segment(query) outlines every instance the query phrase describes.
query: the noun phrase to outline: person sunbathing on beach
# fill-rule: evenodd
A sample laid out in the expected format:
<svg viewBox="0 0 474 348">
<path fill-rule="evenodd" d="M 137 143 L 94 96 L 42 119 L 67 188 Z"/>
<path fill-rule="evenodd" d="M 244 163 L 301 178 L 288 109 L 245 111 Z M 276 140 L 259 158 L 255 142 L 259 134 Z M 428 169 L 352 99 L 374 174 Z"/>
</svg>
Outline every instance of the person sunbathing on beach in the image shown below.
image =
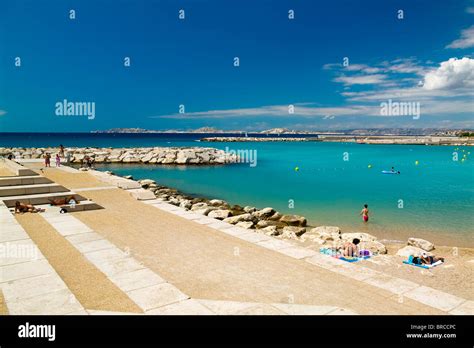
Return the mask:
<svg viewBox="0 0 474 348">
<path fill-rule="evenodd" d="M 73 196 L 69 196 L 64 198 L 49 199 L 51 207 L 52 206 L 58 206 L 63 205 L 70 204 L 71 200 L 74 204 L 78 204 L 79 203 L 75 197 Z"/>
<path fill-rule="evenodd" d="M 421 264 L 431 265 L 439 261 L 444 262 L 444 258 L 440 257 L 438 258 L 434 256 L 428 256 L 428 254 L 426 253 L 422 253 L 419 259 Z"/>
<path fill-rule="evenodd" d="M 369 218 L 369 214 L 368 205 L 366 204 L 364 204 L 364 208 L 361 211 L 359 215 L 362 215 L 363 219 L 364 222 L 368 222 Z"/>
<path fill-rule="evenodd" d="M 344 251 L 343 250 L 343 255 L 347 257 L 347 256 L 350 257 L 357 256 L 358 254 L 358 249 L 357 245 L 361 242 L 360 241 L 358 238 L 354 238 L 352 242 L 346 242 L 343 247 Z"/>
<path fill-rule="evenodd" d="M 30 204 L 27 204 L 21 203 L 18 201 L 16 201 L 15 204 L 15 214 L 18 213 L 24 213 L 28 212 L 35 213 L 45 211 L 42 209 L 37 208 Z"/>
</svg>

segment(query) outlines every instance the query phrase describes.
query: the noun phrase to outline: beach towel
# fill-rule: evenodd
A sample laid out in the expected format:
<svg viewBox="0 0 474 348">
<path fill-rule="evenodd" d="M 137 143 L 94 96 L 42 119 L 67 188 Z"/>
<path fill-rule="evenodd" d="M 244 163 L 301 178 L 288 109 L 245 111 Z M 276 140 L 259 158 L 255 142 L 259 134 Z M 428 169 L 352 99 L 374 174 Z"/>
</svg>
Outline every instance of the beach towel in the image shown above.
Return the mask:
<svg viewBox="0 0 474 348">
<path fill-rule="evenodd" d="M 413 255 L 409 256 L 408 260 L 403 261 L 404 264 L 406 264 L 422 268 L 427 269 L 429 269 L 439 265 L 443 263 L 444 262 L 440 260 L 430 265 L 424 264 L 419 264 L 413 263 Z"/>
<path fill-rule="evenodd" d="M 366 259 L 370 258 L 372 256 L 369 250 L 362 250 L 359 252 L 360 256 L 358 258 L 357 256 L 353 257 L 346 257 L 342 255 L 338 252 L 332 249 L 328 248 L 320 248 L 320 253 L 348 262 L 355 262 Z"/>
</svg>

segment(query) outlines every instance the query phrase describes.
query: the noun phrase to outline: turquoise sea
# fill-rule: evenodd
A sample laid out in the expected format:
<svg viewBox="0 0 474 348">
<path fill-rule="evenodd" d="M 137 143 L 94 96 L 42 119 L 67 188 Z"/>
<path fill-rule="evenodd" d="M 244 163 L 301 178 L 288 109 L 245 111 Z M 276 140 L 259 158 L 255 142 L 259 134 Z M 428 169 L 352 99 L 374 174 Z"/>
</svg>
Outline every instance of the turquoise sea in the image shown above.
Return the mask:
<svg viewBox="0 0 474 348">
<path fill-rule="evenodd" d="M 260 207 L 270 206 L 282 212 L 304 215 L 312 225 L 336 225 L 347 231 L 365 231 L 387 240 L 406 240 L 410 235 L 429 239 L 439 244 L 458 246 L 474 246 L 474 155 L 469 147 L 391 145 L 365 145 L 346 143 L 293 142 L 289 143 L 207 143 L 195 142 L 201 135 L 151 135 L 146 137 L 121 135 L 86 135 L 63 138 L 56 135 L 25 140 L 16 139 L 14 146 L 56 145 L 62 143 L 66 146 L 201 146 L 256 151 L 257 159 L 256 167 L 246 163 L 218 166 L 103 165 L 99 169 L 113 171 L 118 174 L 131 175 L 136 179 L 151 178 L 164 185 L 176 188 L 188 194 L 223 199 L 232 204 L 249 205 Z M 369 205 L 371 217 L 368 225 L 362 222 L 359 213 L 365 203 Z M 381 170 L 389 170 L 392 166 L 400 171 L 401 175 L 383 175 Z M 1 137 L 0 146 L 12 146 L 13 138 Z M 458 156 L 458 161 L 453 160 L 455 152 Z"/>
</svg>

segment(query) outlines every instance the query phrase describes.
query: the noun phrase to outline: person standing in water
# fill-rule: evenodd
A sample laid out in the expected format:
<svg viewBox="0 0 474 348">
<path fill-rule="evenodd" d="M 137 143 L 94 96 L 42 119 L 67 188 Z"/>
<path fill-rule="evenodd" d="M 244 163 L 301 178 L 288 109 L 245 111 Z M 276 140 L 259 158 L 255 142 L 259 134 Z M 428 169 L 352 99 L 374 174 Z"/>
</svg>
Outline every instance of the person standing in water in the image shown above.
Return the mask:
<svg viewBox="0 0 474 348">
<path fill-rule="evenodd" d="M 364 204 L 364 208 L 361 211 L 359 215 L 363 215 L 362 216 L 364 222 L 368 222 L 369 218 L 369 214 L 368 205 L 366 204 Z"/>
</svg>

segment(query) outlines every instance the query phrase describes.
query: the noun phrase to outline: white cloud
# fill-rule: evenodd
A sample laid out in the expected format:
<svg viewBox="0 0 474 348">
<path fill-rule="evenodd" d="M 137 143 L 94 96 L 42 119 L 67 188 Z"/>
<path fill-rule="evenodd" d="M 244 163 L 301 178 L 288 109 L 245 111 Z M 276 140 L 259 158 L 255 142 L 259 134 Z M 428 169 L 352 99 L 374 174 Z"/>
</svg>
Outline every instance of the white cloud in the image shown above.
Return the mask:
<svg viewBox="0 0 474 348">
<path fill-rule="evenodd" d="M 470 14 L 474 14 L 474 7 L 467 7 L 466 10 L 466 12 Z"/>
<path fill-rule="evenodd" d="M 330 107 L 308 106 L 304 103 L 294 105 L 294 114 L 289 114 L 288 109 L 288 105 L 273 105 L 254 108 L 229 109 L 223 110 L 212 110 L 200 112 L 193 112 L 182 114 L 178 114 L 155 116 L 151 116 L 151 118 L 182 119 L 213 119 L 268 116 L 269 117 L 291 117 L 295 116 L 310 117 L 320 117 L 329 118 L 333 116 L 352 115 L 377 115 L 379 112 L 379 107 L 353 105 L 355 106 Z"/>
<path fill-rule="evenodd" d="M 2 116 L 6 114 L 6 111 L 2 110 L 0 110 L 0 116 Z"/>
<path fill-rule="evenodd" d="M 442 62 L 438 68 L 430 71 L 425 75 L 423 87 L 426 90 L 440 90 L 447 89 L 472 88 L 474 87 L 474 59 L 465 57 L 461 59 L 451 58 L 447 61 Z"/>
<path fill-rule="evenodd" d="M 375 74 L 371 75 L 367 75 L 347 76 L 341 76 L 334 79 L 333 81 L 342 83 L 346 85 L 356 85 L 377 84 L 384 83 L 386 78 L 386 76 L 382 74 Z"/>
<path fill-rule="evenodd" d="M 445 47 L 448 48 L 467 48 L 474 47 L 474 25 L 470 27 L 461 31 L 461 38 L 457 39 Z"/>
</svg>

